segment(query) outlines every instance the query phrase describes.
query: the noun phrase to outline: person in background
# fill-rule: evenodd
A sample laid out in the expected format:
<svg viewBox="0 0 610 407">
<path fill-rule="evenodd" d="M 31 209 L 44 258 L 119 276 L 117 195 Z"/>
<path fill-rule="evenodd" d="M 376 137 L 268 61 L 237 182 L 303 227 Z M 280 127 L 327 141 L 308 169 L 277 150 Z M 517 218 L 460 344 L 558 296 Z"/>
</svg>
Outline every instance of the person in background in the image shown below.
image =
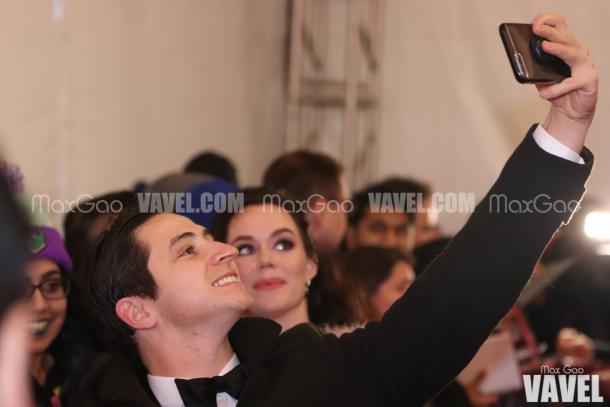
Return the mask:
<svg viewBox="0 0 610 407">
<path fill-rule="evenodd" d="M 135 209 L 139 205 L 135 193 L 128 191 L 115 191 L 98 196 L 86 201 L 78 202 L 65 216 L 63 222 L 66 249 L 73 265 L 72 275 L 76 278 L 83 270 L 85 261 L 96 239 L 122 211 Z M 71 353 L 83 359 L 95 358 L 97 353 L 105 349 L 97 336 L 92 333 L 86 318 L 82 313 L 84 307 L 81 302 L 80 294 L 77 287 L 72 287 L 69 293 L 67 317 L 61 335 L 61 339 L 57 345 L 57 351 L 63 353 Z"/>
<path fill-rule="evenodd" d="M 75 270 L 80 270 L 88 253 L 96 238 L 109 224 L 112 218 L 118 215 L 117 209 L 125 210 L 137 206 L 138 202 L 135 193 L 126 190 L 122 191 L 110 192 L 79 203 L 71 208 L 69 212 L 65 215 L 63 222 L 63 226 L 65 238 L 65 246 L 73 262 Z"/>
<path fill-rule="evenodd" d="M 253 188 L 244 190 L 244 210 L 240 213 L 223 213 L 218 215 L 213 230 L 215 238 L 236 247 L 239 253 L 236 259 L 241 279 L 248 292 L 254 300 L 248 314 L 274 320 L 281 325 L 284 331 L 303 323 L 312 323 L 318 326 L 331 326 L 344 325 L 354 322 L 354 316 L 345 291 L 340 289 L 325 261 L 319 258 L 307 233 L 307 223 L 302 212 L 289 212 L 282 209 L 282 201 L 277 201 L 273 204 L 266 203 L 266 197 L 273 195 L 280 197 L 275 191 L 265 188 Z"/>
<path fill-rule="evenodd" d="M 412 265 L 412 259 L 398 249 L 375 246 L 361 246 L 348 254 L 344 266 L 344 283 L 352 287 L 357 296 L 362 297 L 358 303 L 360 307 L 360 315 L 364 316 L 363 322 L 381 320 L 386 311 L 404 294 L 415 280 L 415 275 Z M 497 401 L 499 397 L 483 395 L 478 391 L 478 387 L 485 376 L 480 376 L 464 387 L 456 381 L 452 382 L 430 402 L 427 406 L 442 407 L 489 407 Z"/>
<path fill-rule="evenodd" d="M 298 150 L 283 155 L 275 159 L 264 172 L 263 179 L 263 185 L 280 192 L 288 199 L 294 200 L 293 205 L 298 211 L 303 211 L 309 225 L 308 232 L 312 239 L 318 253 L 322 255 L 332 255 L 337 251 L 344 237 L 347 226 L 347 215 L 343 204 L 349 195 L 341 164 L 331 157 L 321 153 L 302 150 Z"/>
<path fill-rule="evenodd" d="M 238 181 L 237 172 L 232 162 L 226 157 L 218 153 L 211 151 L 204 151 L 191 159 L 187 164 L 185 168 L 185 173 L 195 173 L 207 175 L 224 181 L 231 184 L 238 185 Z"/>
<path fill-rule="evenodd" d="M 30 231 L 26 216 L 14 198 L 14 190 L 5 175 L 4 171 L 0 171 L 0 406 L 23 407 L 31 407 L 32 399 L 29 389 L 28 375 L 29 359 L 29 340 L 28 335 L 29 311 L 23 301 L 27 291 L 27 280 L 24 274 L 24 270 L 27 259 L 27 241 Z"/>
<path fill-rule="evenodd" d="M 194 222 L 210 230 L 212 229 L 213 223 L 218 211 L 224 210 L 231 211 L 238 209 L 240 202 L 238 193 L 242 190 L 237 185 L 221 180 L 214 180 L 200 183 L 195 185 L 185 192 L 190 196 L 192 204 L 197 210 L 187 211 L 186 207 L 182 213 L 178 208 L 175 212 L 179 214 L 183 214 Z"/>
<path fill-rule="evenodd" d="M 354 209 L 349 216 L 349 223 L 346 242 L 349 250 L 362 245 L 373 245 L 396 248 L 408 254 L 412 253 L 415 248 L 437 239 L 440 235 L 438 224 L 438 215 L 432 206 L 432 197 L 430 189 L 426 184 L 411 179 L 400 177 L 391 177 L 367 186 L 355 194 L 352 200 L 354 204 Z"/>
<path fill-rule="evenodd" d="M 69 374 L 69 368 L 65 365 L 67 355 L 53 355 L 50 351 L 51 346 L 59 334 L 66 318 L 68 295 L 70 287 L 69 274 L 72 270 L 72 264 L 59 233 L 54 228 L 44 227 L 35 227 L 30 244 L 30 260 L 26 267 L 26 273 L 31 286 L 29 300 L 32 315 L 29 325 L 29 330 L 31 338 L 30 351 L 31 358 L 30 367 L 35 398 L 38 406 L 58 407 L 60 404 L 62 386 Z"/>
<path fill-rule="evenodd" d="M 368 186 L 354 195 L 352 200 L 354 208 L 349 215 L 346 239 L 347 249 L 352 250 L 361 246 L 377 246 L 398 249 L 409 256 L 415 246 L 415 231 L 414 214 L 405 207 L 397 207 L 394 200 L 398 195 L 409 191 L 402 190 L 394 179 L 389 179 Z"/>
<path fill-rule="evenodd" d="M 539 341 L 547 345 L 549 353 L 556 353 L 556 339 L 563 328 L 572 328 L 590 337 L 596 341 L 610 343 L 610 331 L 609 327 L 610 315 L 610 280 L 608 271 L 610 267 L 610 256 L 598 253 L 599 247 L 606 244 L 589 238 L 583 233 L 585 221 L 590 213 L 602 210 L 605 208 L 593 199 L 583 203 L 569 225 L 552 241 L 541 260 L 542 264 L 541 272 L 557 270 L 551 277 L 547 278 L 548 284 L 542 289 L 525 305 L 524 310 L 534 332 Z"/>
<path fill-rule="evenodd" d="M 22 174 L 18 167 L 9 164 L 4 161 L 0 160 L 0 218 L 1 222 L 0 235 L 0 276 L 1 280 L 0 289 L 0 315 L 12 305 L 22 298 L 26 291 L 26 282 L 23 275 L 23 266 L 27 258 L 27 244 L 30 231 L 29 221 L 24 210 L 24 206 L 18 199 L 18 195 L 23 189 Z"/>
<path fill-rule="evenodd" d="M 403 192 L 414 197 L 415 203 L 415 210 L 412 216 L 415 229 L 415 239 L 414 243 L 415 249 L 437 239 L 440 237 L 440 229 L 438 223 L 438 214 L 432 203 L 432 192 L 430 186 L 420 181 L 408 178 L 398 177 L 391 177 L 386 180 L 386 184 L 393 185 L 393 189 Z"/>
<path fill-rule="evenodd" d="M 348 254 L 344 275 L 344 282 L 356 288 L 355 292 L 360 293 L 364 297 L 362 303 L 364 307 L 363 314 L 366 321 L 380 320 L 393 303 L 405 293 L 415 279 L 415 275 L 412 265 L 412 260 L 400 250 L 393 248 L 386 248 L 374 246 L 361 246 Z"/>
<path fill-rule="evenodd" d="M 237 173 L 235 168 L 228 158 L 214 152 L 208 151 L 200 154 L 192 158 L 187 164 L 183 171 L 173 171 L 162 175 L 151 182 L 147 182 L 143 180 L 137 181 L 133 188 L 134 192 L 169 193 L 183 193 L 204 182 L 223 181 L 227 183 L 237 185 Z"/>
<path fill-rule="evenodd" d="M 412 179 L 400 177 L 391 177 L 377 183 L 370 185 L 357 193 L 353 196 L 354 209 L 349 216 L 349 223 L 346 239 L 346 247 L 351 250 L 362 245 L 372 245 L 396 248 L 409 255 L 414 257 L 414 271 L 418 276 L 425 268 L 444 248 L 450 239 L 441 236 L 438 224 L 438 214 L 432 204 L 432 194 L 429 186 L 421 182 Z"/>
<path fill-rule="evenodd" d="M 183 193 L 194 186 L 203 182 L 215 180 L 215 178 L 211 176 L 199 173 L 177 172 L 172 172 L 161 175 L 160 177 L 149 183 L 140 180 L 134 187 L 134 192 L 163 193 Z"/>
</svg>

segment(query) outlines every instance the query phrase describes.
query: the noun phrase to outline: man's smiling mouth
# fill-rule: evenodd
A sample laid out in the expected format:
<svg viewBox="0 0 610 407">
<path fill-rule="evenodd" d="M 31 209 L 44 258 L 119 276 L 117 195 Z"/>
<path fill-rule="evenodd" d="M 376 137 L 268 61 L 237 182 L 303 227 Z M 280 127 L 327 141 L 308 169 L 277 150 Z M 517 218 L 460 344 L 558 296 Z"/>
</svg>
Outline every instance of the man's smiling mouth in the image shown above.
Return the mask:
<svg viewBox="0 0 610 407">
<path fill-rule="evenodd" d="M 237 272 L 231 271 L 233 272 L 226 273 L 221 276 L 212 283 L 213 288 L 214 287 L 220 287 L 233 283 L 240 283 L 241 281 Z"/>
</svg>

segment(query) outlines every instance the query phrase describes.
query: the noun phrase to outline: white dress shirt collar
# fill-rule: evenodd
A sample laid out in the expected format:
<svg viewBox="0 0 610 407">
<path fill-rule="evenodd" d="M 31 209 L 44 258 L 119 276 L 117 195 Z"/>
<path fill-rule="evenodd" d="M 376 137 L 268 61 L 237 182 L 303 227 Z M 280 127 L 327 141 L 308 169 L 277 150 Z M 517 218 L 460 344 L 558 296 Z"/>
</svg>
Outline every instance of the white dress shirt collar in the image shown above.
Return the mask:
<svg viewBox="0 0 610 407">
<path fill-rule="evenodd" d="M 162 407 L 183 407 L 185 403 L 183 403 L 176 385 L 174 381 L 176 377 L 170 377 L 147 375 L 147 379 L 151 389 L 157 400 Z M 226 393 L 217 393 L 217 407 L 235 407 L 238 401 Z M 240 363 L 236 353 L 232 357 L 229 361 L 217 375 L 220 376 L 227 374 Z M 187 379 L 191 378 L 183 378 Z"/>
</svg>

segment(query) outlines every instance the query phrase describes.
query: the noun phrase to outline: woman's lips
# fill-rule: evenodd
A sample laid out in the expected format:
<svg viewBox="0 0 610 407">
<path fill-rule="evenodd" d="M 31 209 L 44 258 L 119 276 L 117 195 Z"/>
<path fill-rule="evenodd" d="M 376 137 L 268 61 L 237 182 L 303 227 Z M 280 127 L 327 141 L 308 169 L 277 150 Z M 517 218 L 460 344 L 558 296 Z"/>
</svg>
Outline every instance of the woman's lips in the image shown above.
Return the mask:
<svg viewBox="0 0 610 407">
<path fill-rule="evenodd" d="M 35 321 L 31 321 L 29 324 L 30 333 L 34 336 L 41 336 L 45 335 L 49 327 L 51 321 L 49 320 L 39 320 Z"/>
<path fill-rule="evenodd" d="M 262 279 L 257 281 L 254 285 L 254 289 L 256 290 L 267 291 L 271 291 L 279 288 L 285 285 L 285 281 L 281 279 L 277 278 L 269 278 L 267 279 Z"/>
</svg>

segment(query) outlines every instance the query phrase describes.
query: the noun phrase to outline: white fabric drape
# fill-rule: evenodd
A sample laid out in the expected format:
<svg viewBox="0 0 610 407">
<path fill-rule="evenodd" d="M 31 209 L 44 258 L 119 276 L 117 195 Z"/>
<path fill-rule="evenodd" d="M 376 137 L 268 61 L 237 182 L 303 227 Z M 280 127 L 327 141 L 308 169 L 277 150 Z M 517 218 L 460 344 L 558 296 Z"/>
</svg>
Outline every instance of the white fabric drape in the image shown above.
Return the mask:
<svg viewBox="0 0 610 407">
<path fill-rule="evenodd" d="M 229 155 L 239 166 L 241 180 L 248 185 L 259 181 L 263 168 L 282 150 L 285 107 L 285 64 L 288 17 L 286 0 L 62 0 L 65 12 L 60 31 L 53 17 L 53 0 L 0 0 L 0 148 L 4 157 L 23 166 L 29 193 L 49 193 L 53 199 L 70 200 L 80 195 L 130 187 L 136 179 L 151 180 L 168 171 L 179 169 L 191 155 L 207 147 Z M 598 157 L 589 193 L 610 199 L 604 180 L 610 175 L 610 145 L 604 141 L 610 130 L 608 110 L 610 52 L 607 45 L 610 34 L 610 3 L 606 0 L 559 0 L 519 1 L 465 0 L 455 1 L 385 0 L 382 109 L 379 176 L 394 174 L 410 175 L 430 182 L 436 190 L 475 192 L 480 199 L 530 124 L 544 119 L 547 104 L 539 99 L 533 87 L 518 84 L 513 77 L 496 29 L 502 21 L 527 22 L 544 9 L 564 13 L 574 33 L 589 45 L 600 72 L 600 105 L 588 144 Z M 448 232 L 460 227 L 467 214 L 441 216 Z M 339 113 L 326 120 L 343 120 Z"/>
<path fill-rule="evenodd" d="M 157 0 L 63 0 L 65 16 L 61 23 L 53 19 L 53 0 L 0 0 L 0 146 L 2 156 L 23 168 L 29 193 L 49 193 L 53 199 L 72 200 L 82 194 L 95 194 L 119 188 L 129 188 L 136 179 L 152 180 L 166 172 L 181 169 L 189 158 L 203 149 L 212 149 L 224 153 L 238 163 L 242 181 L 254 183 L 271 156 L 280 153 L 284 106 L 284 36 L 286 29 L 286 2 L 282 0 L 258 2 L 243 1 Z"/>
</svg>

